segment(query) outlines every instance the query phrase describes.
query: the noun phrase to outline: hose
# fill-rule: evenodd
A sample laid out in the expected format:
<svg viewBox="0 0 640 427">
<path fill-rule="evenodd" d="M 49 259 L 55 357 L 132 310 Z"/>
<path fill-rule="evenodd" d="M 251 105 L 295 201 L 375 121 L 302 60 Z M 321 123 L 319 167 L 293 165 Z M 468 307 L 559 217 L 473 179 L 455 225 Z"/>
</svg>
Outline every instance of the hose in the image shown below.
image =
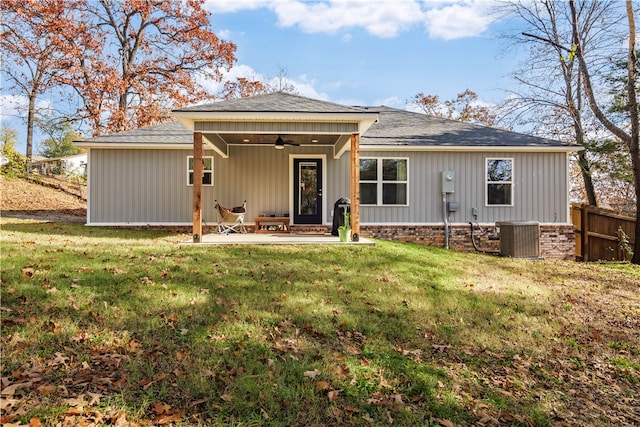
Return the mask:
<svg viewBox="0 0 640 427">
<path fill-rule="evenodd" d="M 498 255 L 501 253 L 498 251 L 493 251 L 483 250 L 479 248 L 475 240 L 473 222 L 469 222 L 471 229 L 471 240 L 475 251 L 480 253 L 494 255 Z"/>
</svg>

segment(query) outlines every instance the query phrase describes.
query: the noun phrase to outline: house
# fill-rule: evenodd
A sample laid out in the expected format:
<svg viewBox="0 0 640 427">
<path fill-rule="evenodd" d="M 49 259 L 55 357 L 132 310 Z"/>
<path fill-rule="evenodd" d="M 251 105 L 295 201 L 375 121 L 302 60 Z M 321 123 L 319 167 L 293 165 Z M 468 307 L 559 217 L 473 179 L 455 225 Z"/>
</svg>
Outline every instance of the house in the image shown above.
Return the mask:
<svg viewBox="0 0 640 427">
<path fill-rule="evenodd" d="M 30 166 L 41 174 L 46 175 L 54 174 L 59 175 L 86 177 L 86 173 L 87 159 L 88 157 L 86 153 L 52 158 L 48 158 L 40 156 L 34 156 Z"/>
<path fill-rule="evenodd" d="M 574 230 L 570 222 L 569 183 L 569 156 L 577 147 L 560 142 L 386 107 L 350 107 L 280 92 L 174 110 L 176 121 L 75 142 L 89 152 L 87 226 L 141 226 L 192 227 L 195 242 L 199 241 L 203 225 L 216 224 L 215 199 L 225 206 L 236 206 L 247 200 L 247 226 L 260 214 L 290 217 L 292 228 L 316 226 L 331 228 L 336 200 L 350 198 L 353 234 L 377 238 L 403 240 L 467 250 L 497 250 L 496 227 L 503 223 L 513 225 L 520 221 L 537 222 L 541 257 L 572 258 L 574 254 Z"/>
</svg>

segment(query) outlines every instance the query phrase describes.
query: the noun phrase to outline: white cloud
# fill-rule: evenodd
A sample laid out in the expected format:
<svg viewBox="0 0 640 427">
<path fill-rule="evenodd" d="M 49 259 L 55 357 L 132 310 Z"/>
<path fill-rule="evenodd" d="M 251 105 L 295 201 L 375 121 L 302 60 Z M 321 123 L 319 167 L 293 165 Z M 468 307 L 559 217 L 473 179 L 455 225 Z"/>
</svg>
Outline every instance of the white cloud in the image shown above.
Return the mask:
<svg viewBox="0 0 640 427">
<path fill-rule="evenodd" d="M 316 88 L 317 81 L 308 78 L 306 75 L 302 75 L 295 79 L 286 76 L 282 77 L 282 82 L 279 76 L 273 77 L 266 76 L 258 72 L 251 67 L 243 64 L 233 65 L 233 67 L 230 71 L 221 70 L 222 76 L 222 81 L 218 83 L 201 77 L 200 82 L 209 92 L 215 94 L 219 93 L 223 90 L 225 81 L 233 81 L 240 77 L 247 78 L 251 80 L 258 80 L 273 87 L 276 87 L 281 84 L 294 87 L 299 94 L 306 97 L 322 100 L 329 100 L 329 96 L 325 93 L 320 91 Z"/>
<path fill-rule="evenodd" d="M 441 38 L 446 40 L 450 40 L 460 38 L 477 36 L 485 31 L 493 20 L 487 14 L 488 3 L 475 1 L 476 2 L 463 2 L 429 10 L 425 14 L 425 25 L 430 35 L 435 38 Z"/>
<path fill-rule="evenodd" d="M 303 32 L 315 33 L 324 32 L 333 33 L 342 30 L 360 27 L 375 36 L 384 38 L 397 36 L 399 32 L 407 29 L 423 20 L 423 14 L 420 5 L 417 1 L 404 1 L 400 2 L 378 1 L 331 0 L 327 2 L 278 1 L 271 3 L 270 8 L 277 14 L 279 26 L 287 27 L 298 26 Z"/>
<path fill-rule="evenodd" d="M 237 64 L 232 67 L 229 71 L 222 69 L 218 70 L 221 72 L 222 78 L 221 82 L 217 82 L 213 80 L 200 75 L 198 79 L 199 82 L 209 93 L 216 94 L 220 93 L 224 88 L 224 83 L 227 81 L 233 81 L 240 77 L 242 77 L 254 80 L 264 81 L 265 77 L 247 65 Z"/>
<path fill-rule="evenodd" d="M 398 108 L 405 108 L 406 106 L 406 100 L 403 100 L 396 96 L 393 96 L 382 99 L 378 99 L 374 101 L 373 105 L 377 105 L 375 106 L 381 105 L 389 107 Z"/>
<path fill-rule="evenodd" d="M 219 14 L 236 12 L 242 10 L 264 8 L 268 3 L 264 0 L 207 0 L 205 4 L 205 8 L 214 14 Z"/>
<path fill-rule="evenodd" d="M 0 118 L 5 119 L 12 117 L 19 117 L 26 116 L 26 110 L 28 105 L 28 101 L 26 97 L 19 95 L 14 95 L 4 94 L 0 96 Z"/>
<path fill-rule="evenodd" d="M 2 94 L 0 97 L 0 120 L 5 120 L 15 118 L 19 118 L 26 119 L 28 112 L 28 100 L 26 96 L 22 95 Z M 36 102 L 35 109 L 40 113 L 45 113 L 53 110 L 53 103 L 49 100 L 37 100 Z"/>
<path fill-rule="evenodd" d="M 382 38 L 392 38 L 422 22 L 431 36 L 448 40 L 459 38 L 476 36 L 484 32 L 491 22 L 487 12 L 491 5 L 492 0 L 411 0 L 395 1 L 373 0 L 327 0 L 310 2 L 298 0 L 207 0 L 206 8 L 214 13 L 228 13 L 263 8 L 271 10 L 276 14 L 279 27 L 296 27 L 307 33 L 335 33 L 363 27 L 371 35 Z M 347 33 L 342 36 L 346 42 L 350 39 L 351 35 Z"/>
</svg>

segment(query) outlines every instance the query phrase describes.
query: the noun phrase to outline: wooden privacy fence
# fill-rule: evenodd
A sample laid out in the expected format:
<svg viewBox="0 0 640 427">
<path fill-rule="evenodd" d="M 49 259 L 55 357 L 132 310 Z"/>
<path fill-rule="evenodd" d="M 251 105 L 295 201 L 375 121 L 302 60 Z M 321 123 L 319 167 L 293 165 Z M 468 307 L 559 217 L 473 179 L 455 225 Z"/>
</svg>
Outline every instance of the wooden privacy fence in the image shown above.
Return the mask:
<svg viewBox="0 0 640 427">
<path fill-rule="evenodd" d="M 576 259 L 585 261 L 608 260 L 627 260 L 630 256 L 628 250 L 633 248 L 635 231 L 635 218 L 619 214 L 609 210 L 581 204 L 572 204 L 571 209 L 572 222 L 575 227 Z M 622 241 L 626 235 L 627 242 Z"/>
</svg>

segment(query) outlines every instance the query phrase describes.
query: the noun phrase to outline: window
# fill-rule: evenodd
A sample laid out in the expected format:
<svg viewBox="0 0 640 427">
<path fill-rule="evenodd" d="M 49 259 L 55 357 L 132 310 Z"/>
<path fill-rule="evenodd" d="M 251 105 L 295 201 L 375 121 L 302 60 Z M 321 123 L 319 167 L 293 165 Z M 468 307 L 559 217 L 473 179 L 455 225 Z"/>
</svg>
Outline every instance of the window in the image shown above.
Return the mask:
<svg viewBox="0 0 640 427">
<path fill-rule="evenodd" d="M 213 186 L 213 157 L 207 156 L 209 157 L 203 157 L 203 175 L 202 184 L 205 186 Z M 194 163 L 194 159 L 191 155 L 187 157 L 188 165 L 188 184 L 186 185 L 193 186 Z"/>
<path fill-rule="evenodd" d="M 504 159 L 488 158 L 486 161 L 486 204 L 489 206 L 513 206 L 513 159 Z"/>
<path fill-rule="evenodd" d="M 360 160 L 360 202 L 364 205 L 408 205 L 408 159 L 384 158 L 364 158 Z"/>
</svg>

